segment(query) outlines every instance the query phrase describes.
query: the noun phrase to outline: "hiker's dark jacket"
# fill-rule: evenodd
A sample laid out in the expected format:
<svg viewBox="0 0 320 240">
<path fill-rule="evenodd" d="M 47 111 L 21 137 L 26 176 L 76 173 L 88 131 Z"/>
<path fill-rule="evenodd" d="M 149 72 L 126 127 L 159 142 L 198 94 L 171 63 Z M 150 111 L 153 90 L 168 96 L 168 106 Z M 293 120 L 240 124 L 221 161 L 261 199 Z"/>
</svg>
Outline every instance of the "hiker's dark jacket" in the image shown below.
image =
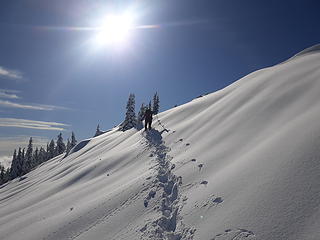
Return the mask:
<svg viewBox="0 0 320 240">
<path fill-rule="evenodd" d="M 147 109 L 144 116 L 145 121 L 150 122 L 148 121 L 152 121 L 152 117 L 153 113 L 151 110 Z"/>
</svg>

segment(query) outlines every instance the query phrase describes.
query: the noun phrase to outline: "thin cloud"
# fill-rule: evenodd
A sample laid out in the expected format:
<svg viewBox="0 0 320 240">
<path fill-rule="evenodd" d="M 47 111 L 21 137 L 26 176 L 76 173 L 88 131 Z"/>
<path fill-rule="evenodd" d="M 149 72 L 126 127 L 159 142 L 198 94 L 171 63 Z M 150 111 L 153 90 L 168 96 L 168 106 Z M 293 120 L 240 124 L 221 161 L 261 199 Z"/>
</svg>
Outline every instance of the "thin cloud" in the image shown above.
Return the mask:
<svg viewBox="0 0 320 240">
<path fill-rule="evenodd" d="M 0 89 L 0 98 L 15 99 L 20 99 L 20 98 L 16 93 L 20 92 L 15 90 Z"/>
<path fill-rule="evenodd" d="M 19 71 L 15 70 L 11 70 L 3 67 L 1 65 L 0 67 L 0 78 L 4 78 L 16 80 L 22 80 L 23 78 L 23 74 Z"/>
<path fill-rule="evenodd" d="M 62 110 L 68 110 L 68 108 L 57 106 L 50 105 L 34 104 L 25 104 L 17 103 L 7 100 L 0 100 L 0 106 L 10 108 L 18 108 L 23 109 L 38 110 L 45 111 Z"/>
<path fill-rule="evenodd" d="M 39 121 L 23 119 L 9 118 L 0 118 L 0 127 L 10 127 L 25 128 L 32 129 L 45 130 L 62 131 L 66 131 L 66 127 L 70 126 L 70 125 L 62 123 L 51 122 Z"/>
<path fill-rule="evenodd" d="M 6 89 L 0 89 L 0 91 L 4 91 L 8 93 L 13 93 L 18 94 L 16 93 L 21 93 L 21 91 L 20 90 Z"/>
</svg>

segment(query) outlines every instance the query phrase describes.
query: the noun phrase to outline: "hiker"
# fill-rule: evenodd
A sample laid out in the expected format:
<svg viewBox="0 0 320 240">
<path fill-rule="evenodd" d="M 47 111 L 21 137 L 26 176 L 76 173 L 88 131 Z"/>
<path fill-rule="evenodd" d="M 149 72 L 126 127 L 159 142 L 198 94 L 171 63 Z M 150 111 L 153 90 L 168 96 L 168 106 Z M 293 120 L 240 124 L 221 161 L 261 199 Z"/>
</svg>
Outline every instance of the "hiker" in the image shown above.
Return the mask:
<svg viewBox="0 0 320 240">
<path fill-rule="evenodd" d="M 148 108 L 145 112 L 144 116 L 145 124 L 145 130 L 147 130 L 147 125 L 150 131 L 151 128 L 152 120 L 153 110 L 152 112 L 150 108 Z"/>
</svg>

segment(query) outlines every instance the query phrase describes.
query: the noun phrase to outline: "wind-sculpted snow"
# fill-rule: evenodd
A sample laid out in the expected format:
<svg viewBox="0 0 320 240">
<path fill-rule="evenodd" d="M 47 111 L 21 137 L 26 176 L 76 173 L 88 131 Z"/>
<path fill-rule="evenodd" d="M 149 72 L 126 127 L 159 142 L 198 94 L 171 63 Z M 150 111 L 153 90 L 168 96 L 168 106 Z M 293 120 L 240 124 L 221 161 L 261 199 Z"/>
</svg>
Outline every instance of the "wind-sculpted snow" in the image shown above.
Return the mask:
<svg viewBox="0 0 320 240">
<path fill-rule="evenodd" d="M 284 63 L 252 73 L 224 89 L 197 99 L 159 114 L 154 119 L 153 130 L 146 132 L 132 129 L 125 132 L 114 129 L 97 137 L 87 140 L 67 157 L 59 156 L 43 164 L 20 179 L 16 179 L 0 188 L 0 240 L 32 240 L 39 239 L 54 240 L 75 239 L 79 240 L 96 239 L 117 240 L 121 239 L 212 240 L 264 240 L 275 239 L 298 240 L 320 240 L 320 203 L 319 199 L 320 183 L 320 54 L 314 49 L 307 54 L 302 54 Z"/>
<path fill-rule="evenodd" d="M 304 50 L 295 55 L 294 57 L 302 56 L 308 54 L 319 53 L 320 49 L 320 44 L 316 44 L 318 45 L 315 45 Z"/>
<path fill-rule="evenodd" d="M 84 140 L 80 142 L 72 149 L 71 148 L 70 154 L 75 153 L 73 152 L 77 152 L 83 148 L 88 144 L 90 140 L 89 139 L 85 139 L 87 140 Z"/>
</svg>

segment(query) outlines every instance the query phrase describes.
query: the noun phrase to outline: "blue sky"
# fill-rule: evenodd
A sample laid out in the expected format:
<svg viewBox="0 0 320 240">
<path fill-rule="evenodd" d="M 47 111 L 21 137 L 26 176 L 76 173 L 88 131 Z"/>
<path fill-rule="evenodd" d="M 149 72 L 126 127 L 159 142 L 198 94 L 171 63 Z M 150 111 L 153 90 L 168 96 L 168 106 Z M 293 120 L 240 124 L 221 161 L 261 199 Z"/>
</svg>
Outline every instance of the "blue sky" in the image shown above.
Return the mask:
<svg viewBox="0 0 320 240">
<path fill-rule="evenodd" d="M 283 1 L 229 0 L 153 0 L 126 1 L 80 0 L 14 0 L 3 0 L 0 4 L 0 156 L 9 156 L 12 149 L 30 136 L 35 136 L 41 144 L 63 132 L 64 139 L 70 136 L 70 131 L 74 131 L 78 139 L 90 137 L 94 134 L 98 122 L 102 129 L 108 129 L 120 123 L 124 117 L 125 105 L 130 92 L 135 93 L 137 108 L 143 102 L 148 102 L 157 90 L 160 96 L 161 111 L 186 102 L 201 94 L 215 91 L 224 87 L 255 70 L 276 64 L 287 59 L 296 53 L 319 42 L 320 36 L 318 25 L 320 18 L 318 12 L 320 5 L 316 0 Z M 107 14 L 123 12 L 129 10 L 135 15 L 134 26 L 158 26 L 149 28 L 137 28 L 132 30 L 125 47 L 97 47 L 91 39 L 97 34 L 92 28 L 97 27 L 98 19 Z"/>
</svg>

